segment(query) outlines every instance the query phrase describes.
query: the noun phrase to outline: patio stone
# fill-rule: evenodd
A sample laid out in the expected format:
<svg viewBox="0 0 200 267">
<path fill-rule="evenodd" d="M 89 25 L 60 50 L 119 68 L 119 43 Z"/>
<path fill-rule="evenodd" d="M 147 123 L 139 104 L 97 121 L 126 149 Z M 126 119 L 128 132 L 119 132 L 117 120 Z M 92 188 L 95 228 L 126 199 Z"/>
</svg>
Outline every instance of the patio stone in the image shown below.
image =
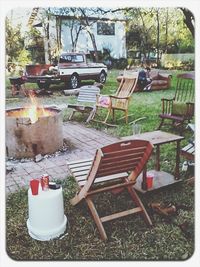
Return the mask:
<svg viewBox="0 0 200 267">
<path fill-rule="evenodd" d="M 63 137 L 65 141 L 69 142 L 69 148 L 62 152 L 56 153 L 52 155 L 44 155 L 44 157 L 41 161 L 37 162 L 28 159 L 19 161 L 11 161 L 7 160 L 6 165 L 13 165 L 13 170 L 6 175 L 6 195 L 17 191 L 21 188 L 28 188 L 31 179 L 39 177 L 45 173 L 49 174 L 50 179 L 57 179 L 61 180 L 66 179 L 69 174 L 70 174 L 67 165 L 66 161 L 70 161 L 93 157 L 95 153 L 96 149 L 114 142 L 118 141 L 119 139 L 115 137 L 109 136 L 108 134 L 75 122 L 67 122 L 63 124 Z"/>
</svg>

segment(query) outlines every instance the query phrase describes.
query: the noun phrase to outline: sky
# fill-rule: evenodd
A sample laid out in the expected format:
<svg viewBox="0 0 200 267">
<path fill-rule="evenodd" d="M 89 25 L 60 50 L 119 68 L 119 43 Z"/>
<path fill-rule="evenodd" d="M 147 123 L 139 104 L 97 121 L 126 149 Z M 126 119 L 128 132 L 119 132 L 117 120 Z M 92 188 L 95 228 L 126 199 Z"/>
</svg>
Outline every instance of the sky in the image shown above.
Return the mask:
<svg viewBox="0 0 200 267">
<path fill-rule="evenodd" d="M 32 8 L 16 8 L 9 10 L 7 14 L 6 15 L 9 19 L 13 25 L 14 26 L 18 26 L 16 25 L 21 24 L 21 31 L 24 32 L 28 29 L 27 25 L 28 21 L 29 18 L 32 10 Z"/>
</svg>

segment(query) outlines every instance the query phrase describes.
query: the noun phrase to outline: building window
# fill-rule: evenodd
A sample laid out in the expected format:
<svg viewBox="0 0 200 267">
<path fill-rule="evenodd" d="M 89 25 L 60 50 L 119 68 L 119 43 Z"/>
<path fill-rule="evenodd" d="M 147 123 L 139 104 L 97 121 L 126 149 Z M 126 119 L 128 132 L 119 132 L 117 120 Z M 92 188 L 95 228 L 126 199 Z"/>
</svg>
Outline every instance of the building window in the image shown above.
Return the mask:
<svg viewBox="0 0 200 267">
<path fill-rule="evenodd" d="M 99 22 L 97 22 L 97 34 L 100 35 L 115 35 L 115 23 Z"/>
</svg>

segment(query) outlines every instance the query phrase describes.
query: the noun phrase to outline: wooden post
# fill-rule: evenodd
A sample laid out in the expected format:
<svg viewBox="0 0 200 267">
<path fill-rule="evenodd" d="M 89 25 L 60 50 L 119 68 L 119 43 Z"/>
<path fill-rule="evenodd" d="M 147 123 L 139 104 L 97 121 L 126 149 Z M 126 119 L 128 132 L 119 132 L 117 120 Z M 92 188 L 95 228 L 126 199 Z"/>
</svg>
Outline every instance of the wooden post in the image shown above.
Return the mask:
<svg viewBox="0 0 200 267">
<path fill-rule="evenodd" d="M 160 171 L 160 147 L 158 144 L 156 147 L 156 158 L 155 167 L 156 171 Z"/>
<path fill-rule="evenodd" d="M 180 154 L 180 141 L 177 141 L 176 157 L 176 161 L 175 172 L 174 178 L 175 176 L 175 180 L 179 180 L 180 177 L 179 170 Z"/>
<path fill-rule="evenodd" d="M 147 175 L 147 167 L 145 166 L 142 173 L 143 177 L 142 178 L 142 185 L 141 186 L 143 190 L 147 190 L 146 173 Z"/>
</svg>

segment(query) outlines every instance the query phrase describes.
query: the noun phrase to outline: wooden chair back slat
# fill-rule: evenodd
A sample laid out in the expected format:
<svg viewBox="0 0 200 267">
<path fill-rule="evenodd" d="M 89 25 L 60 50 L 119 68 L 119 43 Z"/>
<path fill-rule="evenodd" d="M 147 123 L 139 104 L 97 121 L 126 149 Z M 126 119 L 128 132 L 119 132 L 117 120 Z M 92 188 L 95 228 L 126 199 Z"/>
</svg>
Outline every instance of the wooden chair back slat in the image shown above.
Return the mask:
<svg viewBox="0 0 200 267">
<path fill-rule="evenodd" d="M 140 158 L 142 157 L 143 153 L 144 152 L 137 152 L 139 153 L 131 154 L 118 155 L 111 157 L 107 157 L 102 159 L 101 163 L 104 163 L 104 167 L 105 166 L 108 164 L 115 164 L 116 162 L 116 160 L 122 162 L 120 161 L 126 162 L 124 161 L 129 161 L 133 159 L 133 154 L 135 158 L 135 159 Z"/>
<path fill-rule="evenodd" d="M 194 103 L 194 75 L 192 74 L 179 74 L 181 75 L 177 75 L 177 82 L 175 96 L 175 101 L 178 102 L 184 102 L 182 103 L 190 102 Z"/>
<path fill-rule="evenodd" d="M 128 170 L 129 171 L 133 171 L 135 167 L 136 167 L 139 161 L 134 163 L 130 162 L 132 163 L 123 164 L 120 166 L 118 166 L 114 167 L 114 166 L 102 169 L 99 171 L 98 172 L 97 176 L 95 177 L 107 176 L 115 174 L 119 172 L 124 172 Z"/>
<path fill-rule="evenodd" d="M 126 149 L 121 148 L 121 150 L 111 151 L 106 151 L 104 154 L 104 158 L 101 160 L 106 160 L 106 158 L 112 158 L 116 156 L 119 157 L 123 157 L 121 156 L 126 155 L 130 154 L 130 155 L 144 151 L 145 148 L 146 150 L 146 147 L 144 146 L 138 146 L 140 147 L 124 148 Z"/>
</svg>

